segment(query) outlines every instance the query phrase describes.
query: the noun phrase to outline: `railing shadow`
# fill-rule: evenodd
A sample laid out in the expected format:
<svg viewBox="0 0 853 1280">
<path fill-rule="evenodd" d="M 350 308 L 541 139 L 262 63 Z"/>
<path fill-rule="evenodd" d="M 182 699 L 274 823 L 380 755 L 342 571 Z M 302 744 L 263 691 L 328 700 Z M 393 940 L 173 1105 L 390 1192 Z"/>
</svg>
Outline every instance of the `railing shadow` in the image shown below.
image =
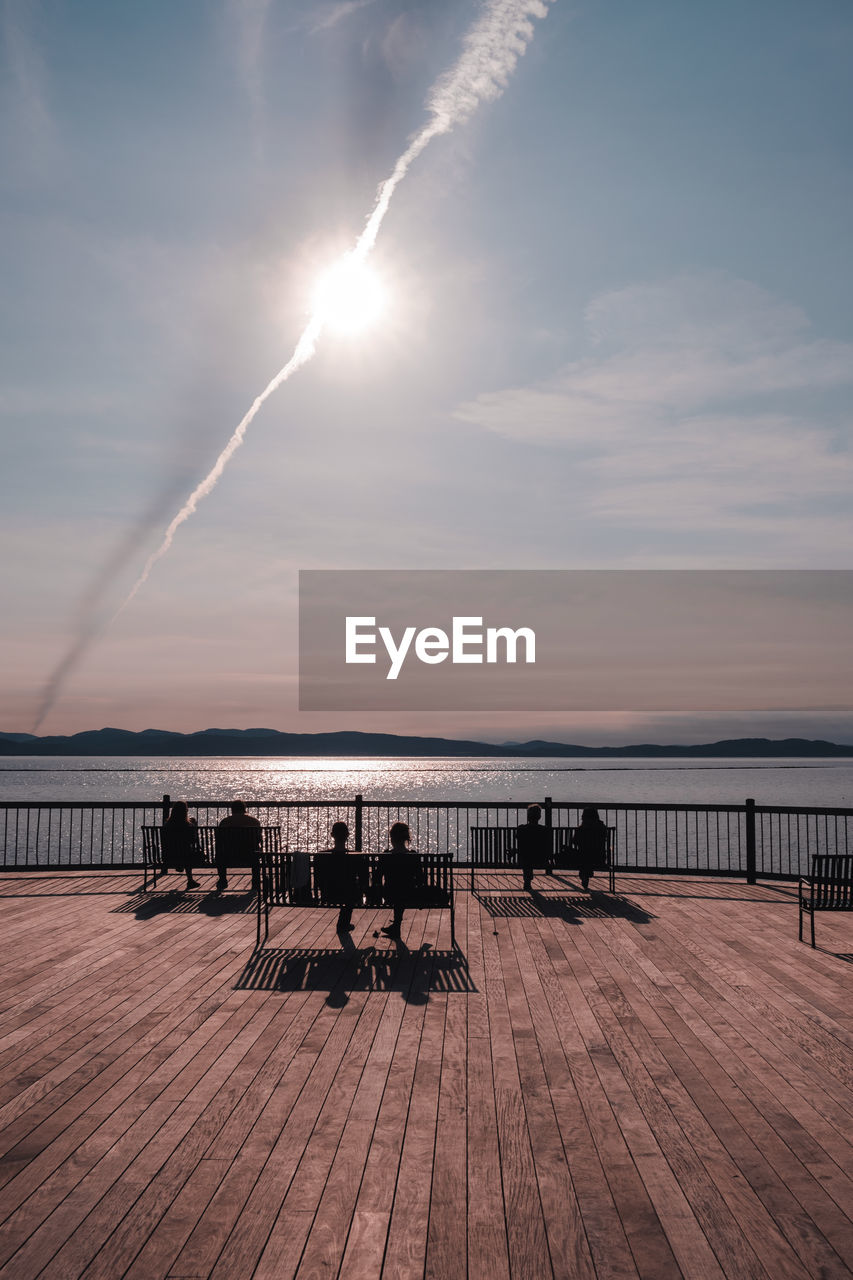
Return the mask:
<svg viewBox="0 0 853 1280">
<path fill-rule="evenodd" d="M 0 899 L 70 897 L 125 897 L 142 891 L 141 868 L 128 867 L 123 870 L 94 871 L 90 868 L 67 868 L 56 871 L 25 871 L 12 867 L 0 867 Z M 130 879 L 137 881 L 132 888 L 127 887 Z"/>
<path fill-rule="evenodd" d="M 580 924 L 585 919 L 624 919 L 636 923 L 647 923 L 654 919 L 653 915 L 622 896 L 595 892 L 590 896 L 547 895 L 535 891 L 531 893 L 482 895 L 476 892 L 475 897 L 491 917 L 518 918 L 559 918 L 570 924 Z"/>
<path fill-rule="evenodd" d="M 765 892 L 757 893 L 755 887 L 744 884 L 741 890 L 736 892 L 730 890 L 738 888 L 737 881 L 721 878 L 719 882 L 721 890 L 728 888 L 729 892 L 694 892 L 687 877 L 679 877 L 679 882 L 684 881 L 685 891 L 681 891 L 681 882 L 677 889 L 666 883 L 656 885 L 654 877 L 649 876 L 647 884 L 642 886 L 631 884 L 631 894 L 636 897 L 647 897 L 726 902 L 746 902 L 776 907 L 780 905 L 779 897 L 796 903 L 797 891 L 796 885 L 787 889 L 783 886 L 771 885 L 761 886 L 769 892 L 777 894 L 778 898 L 771 897 Z"/>
<path fill-rule="evenodd" d="M 356 947 L 348 937 L 339 948 L 281 947 L 263 947 L 253 953 L 236 982 L 236 989 L 289 991 L 312 990 L 328 991 L 327 1003 L 340 1006 L 347 1003 L 350 993 L 357 991 L 397 991 L 409 1003 L 424 1004 L 433 992 L 460 993 L 476 991 L 469 972 L 466 957 L 457 949 L 434 949 L 428 943 L 413 952 L 400 940 L 394 948 Z"/>
</svg>

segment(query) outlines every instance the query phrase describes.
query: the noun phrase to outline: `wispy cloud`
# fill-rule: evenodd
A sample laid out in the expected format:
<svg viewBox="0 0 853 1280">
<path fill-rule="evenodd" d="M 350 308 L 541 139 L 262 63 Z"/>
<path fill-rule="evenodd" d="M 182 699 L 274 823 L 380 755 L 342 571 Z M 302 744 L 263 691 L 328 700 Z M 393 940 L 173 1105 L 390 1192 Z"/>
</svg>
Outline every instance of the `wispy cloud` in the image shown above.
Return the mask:
<svg viewBox="0 0 853 1280">
<path fill-rule="evenodd" d="M 341 0 L 341 2 L 329 6 L 312 24 L 309 29 L 311 34 L 316 34 L 331 29 L 358 11 L 374 4 L 377 0 Z"/>
<path fill-rule="evenodd" d="M 263 46 L 272 0 L 227 0 L 227 14 L 230 20 L 229 25 L 237 32 L 236 49 L 239 71 L 248 100 L 251 112 L 253 144 L 256 154 L 261 155 L 263 151 L 264 123 L 264 95 Z"/>
<path fill-rule="evenodd" d="M 72 415 L 91 416 L 119 411 L 125 406 L 125 400 L 112 391 L 85 387 L 80 388 L 51 385 L 31 385 L 19 384 L 0 387 L 0 418 L 36 417 L 41 419 L 56 416 L 66 419 Z"/>
<path fill-rule="evenodd" d="M 576 508 L 611 521 L 661 528 L 698 529 L 791 522 L 807 511 L 835 536 L 837 510 L 853 489 L 850 421 L 840 423 L 826 402 L 833 390 L 853 383 L 853 345 L 813 336 L 806 315 L 750 283 L 723 275 L 698 275 L 613 292 L 596 299 L 586 313 L 593 354 L 570 363 L 542 383 L 483 394 L 457 408 L 456 417 L 512 439 L 556 447 L 570 455 L 580 488 Z"/>
<path fill-rule="evenodd" d="M 4 0 L 2 11 L 3 60 L 7 73 L 4 97 L 20 143 L 19 161 L 26 167 L 40 175 L 50 167 L 55 157 L 57 141 L 55 125 L 49 102 L 47 69 L 34 32 L 34 20 L 37 15 L 37 5 L 26 0 Z"/>
</svg>

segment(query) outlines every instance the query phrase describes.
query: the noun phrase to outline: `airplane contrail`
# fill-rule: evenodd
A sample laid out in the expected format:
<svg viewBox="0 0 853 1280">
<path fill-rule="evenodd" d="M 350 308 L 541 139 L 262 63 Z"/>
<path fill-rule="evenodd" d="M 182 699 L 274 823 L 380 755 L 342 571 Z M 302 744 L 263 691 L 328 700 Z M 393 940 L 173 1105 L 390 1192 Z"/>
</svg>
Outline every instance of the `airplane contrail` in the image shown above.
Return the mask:
<svg viewBox="0 0 853 1280">
<path fill-rule="evenodd" d="M 362 263 L 372 251 L 395 191 L 411 166 L 433 138 L 445 134 L 469 118 L 481 103 L 495 100 L 500 95 L 534 34 L 533 20 L 546 17 L 551 0 L 486 0 L 479 16 L 463 40 L 463 50 L 455 64 L 436 81 L 425 103 L 430 117 L 398 159 L 389 177 L 380 184 L 376 200 L 365 226 L 348 256 Z M 114 621 L 139 593 L 157 562 L 169 551 L 178 528 L 195 512 L 200 501 L 210 494 L 234 453 L 243 442 L 247 429 L 267 399 L 313 356 L 323 327 L 323 316 L 319 308 L 311 317 L 298 340 L 292 356 L 254 400 L 205 477 L 199 483 L 170 522 L 157 549 L 151 553 L 133 587 L 109 621 Z M 62 691 L 65 681 L 106 625 L 91 615 L 83 617 L 73 641 L 43 688 L 36 722 L 31 732 L 36 732 Z"/>
<path fill-rule="evenodd" d="M 312 357 L 316 348 L 316 342 L 322 327 L 322 318 L 316 315 L 309 322 L 302 334 L 290 359 L 255 399 L 203 480 L 199 483 L 173 518 L 166 530 L 160 545 L 149 557 L 144 568 L 128 595 L 113 615 L 113 620 L 127 607 L 147 580 L 154 565 L 164 556 L 171 546 L 176 531 L 195 511 L 199 502 L 211 492 L 237 448 L 242 444 L 248 427 L 264 403 L 275 390 Z"/>
</svg>

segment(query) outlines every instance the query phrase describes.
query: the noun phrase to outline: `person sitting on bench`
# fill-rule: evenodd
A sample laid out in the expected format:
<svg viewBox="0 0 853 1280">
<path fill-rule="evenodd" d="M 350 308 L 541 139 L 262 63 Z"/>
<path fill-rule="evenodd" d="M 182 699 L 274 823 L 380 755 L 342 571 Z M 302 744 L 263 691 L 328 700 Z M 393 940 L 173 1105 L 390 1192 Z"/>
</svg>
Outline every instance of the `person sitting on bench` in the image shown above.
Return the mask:
<svg viewBox="0 0 853 1280">
<path fill-rule="evenodd" d="M 395 822 L 391 827 L 389 833 L 390 848 L 381 859 L 382 866 L 381 875 L 387 901 L 393 906 L 393 919 L 389 925 L 382 927 L 381 932 L 390 938 L 399 939 L 404 910 L 403 902 L 417 890 L 420 867 L 419 859 L 409 857 L 417 852 L 409 848 L 411 838 L 410 827 L 404 822 Z"/>
<path fill-rule="evenodd" d="M 319 881 L 322 898 L 340 904 L 337 928 L 338 934 L 353 931 L 352 911 L 360 896 L 355 862 L 348 857 L 349 828 L 344 821 L 336 821 L 331 828 L 332 848 L 315 861 L 315 875 Z"/>
<path fill-rule="evenodd" d="M 253 887 L 257 879 L 257 858 L 261 843 L 261 825 L 257 818 L 247 814 L 245 802 L 236 799 L 231 805 L 231 815 L 221 820 L 217 829 L 215 846 L 215 863 L 218 871 L 217 892 L 228 888 L 227 870 L 229 865 L 252 865 Z M 254 829 L 255 835 L 250 834 L 247 829 Z M 219 834 L 232 831 L 233 835 Z M 245 833 L 237 832 L 241 828 Z"/>
<path fill-rule="evenodd" d="M 184 802 L 178 801 L 172 804 L 168 819 L 162 826 L 161 842 L 163 861 L 162 874 L 167 874 L 170 868 L 186 874 L 186 889 L 194 889 L 199 887 L 192 874 L 193 863 L 199 861 L 201 857 L 197 825 L 195 819 L 188 818 L 188 805 Z"/>
<path fill-rule="evenodd" d="M 608 866 L 609 846 L 609 833 L 596 808 L 585 808 L 582 813 L 581 822 L 573 834 L 571 846 L 577 855 L 578 869 L 583 889 L 588 890 L 590 877 L 594 875 L 595 870 Z"/>
<path fill-rule="evenodd" d="M 518 826 L 516 834 L 518 857 L 523 873 L 523 888 L 531 892 L 534 867 L 538 865 L 550 870 L 552 850 L 552 838 L 551 829 L 539 825 L 542 813 L 541 805 L 531 803 L 527 810 L 527 822 Z"/>
</svg>

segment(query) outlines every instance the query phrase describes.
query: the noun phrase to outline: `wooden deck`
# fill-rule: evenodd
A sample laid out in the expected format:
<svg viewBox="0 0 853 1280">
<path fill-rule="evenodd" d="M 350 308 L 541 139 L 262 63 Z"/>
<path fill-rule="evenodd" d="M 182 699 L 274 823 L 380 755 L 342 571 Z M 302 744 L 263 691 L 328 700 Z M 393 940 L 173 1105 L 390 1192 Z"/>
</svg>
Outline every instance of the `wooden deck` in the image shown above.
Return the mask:
<svg viewBox="0 0 853 1280">
<path fill-rule="evenodd" d="M 853 1274 L 853 918 L 819 916 L 817 952 L 798 942 L 794 888 L 681 878 L 619 876 L 617 898 L 586 899 L 568 876 L 536 880 L 542 896 L 526 897 L 516 875 L 484 877 L 478 895 L 458 894 L 458 952 L 451 951 L 446 913 L 407 913 L 400 949 L 374 933 L 385 917 L 358 911 L 351 946 L 340 949 L 333 911 L 274 910 L 269 945 L 253 960 L 255 917 L 245 895 L 141 895 L 138 875 L 0 876 L 2 963 L 0 1050 L 0 1278 L 279 1280 L 288 1277 L 406 1278 L 725 1277 L 828 1280 Z"/>
</svg>

